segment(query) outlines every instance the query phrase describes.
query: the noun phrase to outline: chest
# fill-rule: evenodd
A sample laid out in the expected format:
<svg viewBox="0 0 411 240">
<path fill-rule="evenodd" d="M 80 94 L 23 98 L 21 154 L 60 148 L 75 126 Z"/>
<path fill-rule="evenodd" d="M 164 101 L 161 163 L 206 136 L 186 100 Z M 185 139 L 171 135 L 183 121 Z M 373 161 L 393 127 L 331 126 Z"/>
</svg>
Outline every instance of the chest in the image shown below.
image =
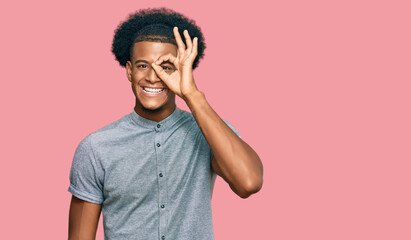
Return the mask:
<svg viewBox="0 0 411 240">
<path fill-rule="evenodd" d="M 99 153 L 104 171 L 104 195 L 106 200 L 113 201 L 121 199 L 123 201 L 153 200 L 158 199 L 158 195 L 166 196 L 171 199 L 176 198 L 185 191 L 191 192 L 196 188 L 206 188 L 209 183 L 211 164 L 211 151 L 201 132 L 195 132 L 191 131 L 179 132 L 149 132 L 125 141 L 112 142 L 110 147 L 104 148 L 108 150 Z"/>
</svg>

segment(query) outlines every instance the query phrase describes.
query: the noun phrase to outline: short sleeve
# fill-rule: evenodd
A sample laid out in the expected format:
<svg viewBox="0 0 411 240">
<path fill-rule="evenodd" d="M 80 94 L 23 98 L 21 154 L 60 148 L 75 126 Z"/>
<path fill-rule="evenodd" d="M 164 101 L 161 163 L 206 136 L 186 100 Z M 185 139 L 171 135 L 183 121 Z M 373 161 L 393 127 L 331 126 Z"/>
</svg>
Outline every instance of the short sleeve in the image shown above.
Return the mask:
<svg viewBox="0 0 411 240">
<path fill-rule="evenodd" d="M 80 143 L 76 150 L 73 160 L 70 172 L 70 185 L 68 191 L 78 198 L 86 201 L 98 204 L 102 203 L 104 199 L 103 194 L 103 172 L 101 166 L 97 164 L 91 144 L 90 140 L 91 140 L 89 135 Z"/>
</svg>

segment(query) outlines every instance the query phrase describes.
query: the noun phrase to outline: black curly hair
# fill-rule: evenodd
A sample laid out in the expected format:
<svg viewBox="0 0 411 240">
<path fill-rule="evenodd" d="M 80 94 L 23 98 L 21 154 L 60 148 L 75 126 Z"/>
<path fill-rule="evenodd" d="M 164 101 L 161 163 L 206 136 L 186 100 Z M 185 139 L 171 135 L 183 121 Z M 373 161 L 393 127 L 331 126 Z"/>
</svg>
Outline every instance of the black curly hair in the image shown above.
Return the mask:
<svg viewBox="0 0 411 240">
<path fill-rule="evenodd" d="M 172 30 L 174 26 L 177 26 L 183 41 L 186 45 L 183 35 L 183 30 L 188 30 L 191 38 L 198 37 L 198 51 L 197 56 L 193 63 L 193 70 L 197 67 L 199 61 L 204 55 L 205 44 L 203 35 L 199 27 L 196 25 L 194 20 L 191 20 L 180 14 L 170 9 L 164 8 L 158 8 L 154 9 L 146 9 L 140 10 L 135 13 L 130 15 L 128 19 L 120 24 L 116 30 L 115 33 L 112 46 L 112 51 L 121 66 L 125 67 L 127 61 L 131 60 L 131 55 L 135 42 L 146 41 L 163 42 L 176 44 L 173 32 Z"/>
</svg>

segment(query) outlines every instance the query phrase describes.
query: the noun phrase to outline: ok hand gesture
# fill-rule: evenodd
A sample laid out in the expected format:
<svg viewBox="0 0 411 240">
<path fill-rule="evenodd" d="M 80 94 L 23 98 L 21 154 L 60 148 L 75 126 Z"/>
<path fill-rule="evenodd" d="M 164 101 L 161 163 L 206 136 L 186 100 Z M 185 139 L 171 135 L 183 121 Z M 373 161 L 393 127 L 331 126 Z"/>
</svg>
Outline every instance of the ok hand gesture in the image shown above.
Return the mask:
<svg viewBox="0 0 411 240">
<path fill-rule="evenodd" d="M 159 77 L 167 86 L 170 90 L 179 96 L 184 99 L 189 95 L 196 92 L 198 90 L 194 81 L 192 70 L 193 63 L 197 55 L 198 39 L 199 38 L 195 37 L 192 42 L 190 35 L 186 29 L 183 33 L 186 41 L 187 47 L 185 46 L 179 33 L 177 27 L 174 27 L 173 30 L 177 45 L 178 49 L 176 57 L 171 54 L 169 54 L 162 56 L 156 61 L 151 64 L 153 68 Z M 167 61 L 173 63 L 175 67 L 175 71 L 170 74 L 165 71 L 160 65 Z"/>
</svg>

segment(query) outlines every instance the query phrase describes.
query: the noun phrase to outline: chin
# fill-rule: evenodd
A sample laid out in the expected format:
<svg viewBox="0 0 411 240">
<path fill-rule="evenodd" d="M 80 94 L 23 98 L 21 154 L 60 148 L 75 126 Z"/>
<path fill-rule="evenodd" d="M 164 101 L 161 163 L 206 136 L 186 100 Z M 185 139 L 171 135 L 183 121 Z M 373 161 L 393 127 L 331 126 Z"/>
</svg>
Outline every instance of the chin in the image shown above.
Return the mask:
<svg viewBox="0 0 411 240">
<path fill-rule="evenodd" d="M 175 108 L 175 100 L 174 95 L 167 91 L 167 93 L 165 96 L 153 97 L 149 97 L 142 94 L 136 88 L 136 107 L 142 112 L 144 112 L 150 114 L 160 114 L 164 112 L 168 112 Z"/>
<path fill-rule="evenodd" d="M 162 111 L 163 110 L 163 106 L 157 107 L 146 107 L 142 105 L 141 104 L 141 108 L 144 112 L 153 113 L 158 113 Z"/>
</svg>

